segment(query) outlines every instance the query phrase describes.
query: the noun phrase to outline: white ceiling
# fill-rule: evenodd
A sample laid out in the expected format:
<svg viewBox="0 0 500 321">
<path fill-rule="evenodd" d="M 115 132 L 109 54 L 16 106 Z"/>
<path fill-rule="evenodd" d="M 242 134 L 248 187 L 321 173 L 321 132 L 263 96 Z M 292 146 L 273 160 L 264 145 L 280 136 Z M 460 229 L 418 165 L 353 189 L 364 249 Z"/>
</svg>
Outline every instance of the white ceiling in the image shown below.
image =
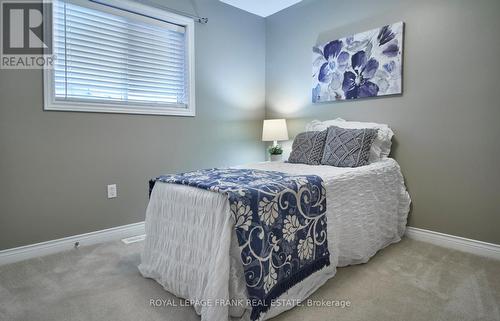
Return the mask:
<svg viewBox="0 0 500 321">
<path fill-rule="evenodd" d="M 297 3 L 303 0 L 220 0 L 220 1 L 233 6 L 257 15 L 264 17 L 266 17 L 284 9 Z"/>
</svg>

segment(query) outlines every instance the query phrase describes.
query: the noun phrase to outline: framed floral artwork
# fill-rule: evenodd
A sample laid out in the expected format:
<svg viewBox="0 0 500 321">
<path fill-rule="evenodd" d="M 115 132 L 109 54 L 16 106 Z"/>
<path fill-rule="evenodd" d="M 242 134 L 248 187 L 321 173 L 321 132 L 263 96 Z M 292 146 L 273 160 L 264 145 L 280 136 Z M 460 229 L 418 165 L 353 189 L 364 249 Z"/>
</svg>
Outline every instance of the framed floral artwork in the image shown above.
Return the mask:
<svg viewBox="0 0 500 321">
<path fill-rule="evenodd" d="M 312 99 L 313 103 L 401 94 L 402 88 L 403 26 L 403 22 L 395 23 L 347 37 L 331 41 L 325 44 L 313 47 L 313 70 Z"/>
</svg>

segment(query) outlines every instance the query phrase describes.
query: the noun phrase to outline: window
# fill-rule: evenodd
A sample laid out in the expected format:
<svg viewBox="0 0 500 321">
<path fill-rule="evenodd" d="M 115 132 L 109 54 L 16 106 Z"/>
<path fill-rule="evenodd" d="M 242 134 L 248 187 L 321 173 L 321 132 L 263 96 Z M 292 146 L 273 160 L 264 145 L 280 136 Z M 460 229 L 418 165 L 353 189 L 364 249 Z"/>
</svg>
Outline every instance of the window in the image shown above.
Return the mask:
<svg viewBox="0 0 500 321">
<path fill-rule="evenodd" d="M 109 0 L 99 2 L 84 0 L 58 0 L 53 2 L 53 36 L 54 52 L 57 58 L 53 69 L 44 71 L 45 110 L 59 110 L 148 114 L 194 116 L 194 20 L 134 2 Z"/>
</svg>

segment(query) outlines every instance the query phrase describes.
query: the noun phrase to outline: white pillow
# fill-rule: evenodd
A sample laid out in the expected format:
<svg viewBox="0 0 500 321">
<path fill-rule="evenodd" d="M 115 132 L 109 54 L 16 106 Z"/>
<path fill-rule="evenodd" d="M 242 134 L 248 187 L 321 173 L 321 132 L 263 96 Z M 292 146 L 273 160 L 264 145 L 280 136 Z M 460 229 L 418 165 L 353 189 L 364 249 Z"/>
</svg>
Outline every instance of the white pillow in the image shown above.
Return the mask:
<svg viewBox="0 0 500 321">
<path fill-rule="evenodd" d="M 388 125 L 368 122 L 363 122 L 347 121 L 341 118 L 335 118 L 337 119 L 324 121 L 314 120 L 306 125 L 306 131 L 321 131 L 326 129 L 331 126 L 335 126 L 343 128 L 353 128 L 357 129 L 368 128 L 374 128 L 378 129 L 377 135 L 371 146 L 370 152 L 369 163 L 373 162 L 389 156 L 391 150 L 392 138 L 394 134 Z"/>
</svg>

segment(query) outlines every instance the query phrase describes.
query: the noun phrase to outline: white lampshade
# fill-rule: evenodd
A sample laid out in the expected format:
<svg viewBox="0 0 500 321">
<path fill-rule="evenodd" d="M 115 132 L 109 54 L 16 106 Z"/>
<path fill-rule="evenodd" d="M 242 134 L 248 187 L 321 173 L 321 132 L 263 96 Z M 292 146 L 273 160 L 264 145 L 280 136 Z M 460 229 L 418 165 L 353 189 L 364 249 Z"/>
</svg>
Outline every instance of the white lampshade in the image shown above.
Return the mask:
<svg viewBox="0 0 500 321">
<path fill-rule="evenodd" d="M 285 119 L 271 119 L 269 120 L 264 120 L 263 126 L 262 141 L 281 141 L 288 140 L 288 134 L 287 127 Z"/>
</svg>

